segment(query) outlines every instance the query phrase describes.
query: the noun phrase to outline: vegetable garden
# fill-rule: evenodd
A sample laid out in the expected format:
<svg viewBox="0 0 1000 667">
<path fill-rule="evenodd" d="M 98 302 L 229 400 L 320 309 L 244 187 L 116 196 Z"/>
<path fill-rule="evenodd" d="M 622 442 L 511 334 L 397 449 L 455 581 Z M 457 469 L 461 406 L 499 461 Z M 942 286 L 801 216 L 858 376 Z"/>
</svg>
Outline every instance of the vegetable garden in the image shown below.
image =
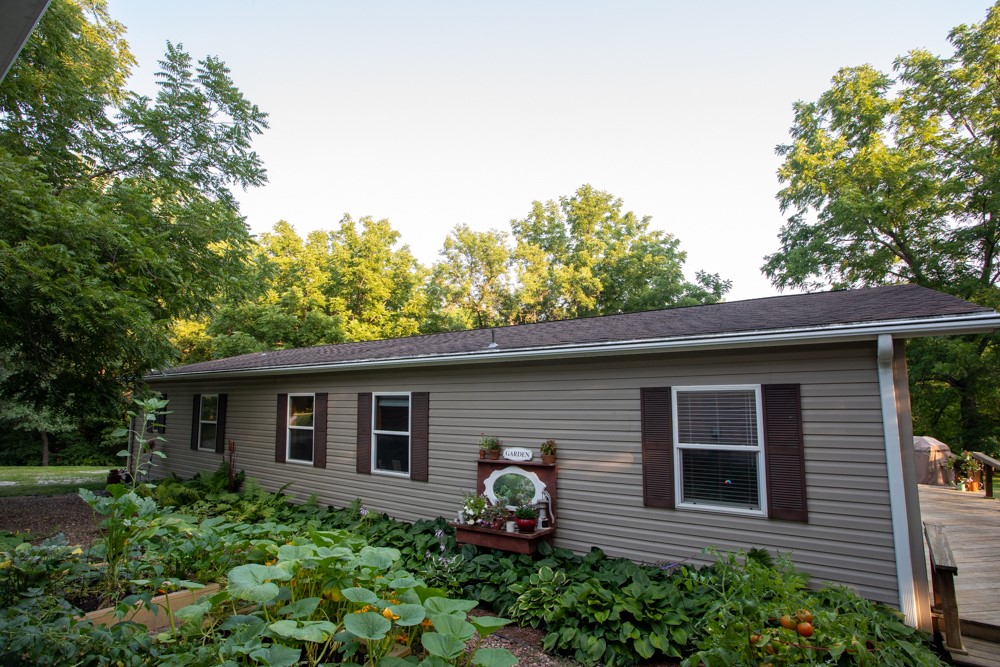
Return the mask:
<svg viewBox="0 0 1000 667">
<path fill-rule="evenodd" d="M 86 550 L 56 538 L 35 546 L 8 535 L 0 546 L 0 664 L 75 665 L 399 665 L 507 667 L 516 661 L 507 650 L 478 646 L 480 639 L 512 622 L 545 629 L 544 649 L 569 656 L 586 665 L 627 665 L 672 658 L 682 666 L 819 664 L 842 665 L 942 665 L 923 634 L 903 624 L 897 612 L 862 599 L 844 588 L 811 589 L 785 556 L 774 559 L 764 552 L 714 554 L 715 565 L 643 564 L 607 557 L 596 548 L 584 556 L 546 546 L 536 557 L 458 547 L 444 520 L 404 523 L 355 505 L 337 509 L 320 507 L 314 500 L 297 506 L 247 480 L 239 492 L 228 492 L 229 473 L 222 469 L 186 482 L 170 478 L 152 487 L 112 485 L 107 495 L 81 491 L 101 522 L 102 537 Z M 220 581 L 221 589 L 180 610 L 165 610 L 164 628 L 155 632 L 128 620 L 135 609 L 162 592 L 198 587 Z M 79 618 L 83 610 L 112 604 L 122 622 L 107 628 Z M 494 616 L 469 614 L 478 605 Z"/>
</svg>

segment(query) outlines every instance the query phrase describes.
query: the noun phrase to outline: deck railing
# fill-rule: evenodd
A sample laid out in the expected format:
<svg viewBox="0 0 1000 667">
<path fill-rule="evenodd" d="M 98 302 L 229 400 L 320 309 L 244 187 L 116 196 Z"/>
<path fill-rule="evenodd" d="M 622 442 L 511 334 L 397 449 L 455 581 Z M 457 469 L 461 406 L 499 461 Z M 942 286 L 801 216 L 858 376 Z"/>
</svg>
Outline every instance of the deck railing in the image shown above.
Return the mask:
<svg viewBox="0 0 1000 667">
<path fill-rule="evenodd" d="M 981 452 L 972 452 L 971 457 L 984 465 L 984 482 L 985 498 L 994 498 L 993 480 L 994 472 L 1000 472 L 1000 461 Z"/>
<path fill-rule="evenodd" d="M 945 527 L 940 524 L 924 523 L 924 529 L 928 544 L 931 567 L 934 609 L 944 622 L 945 648 L 951 653 L 966 654 L 962 639 L 956 591 L 954 581 L 958 569 L 945 532 Z M 940 632 L 940 626 L 935 622 L 936 627 Z"/>
</svg>

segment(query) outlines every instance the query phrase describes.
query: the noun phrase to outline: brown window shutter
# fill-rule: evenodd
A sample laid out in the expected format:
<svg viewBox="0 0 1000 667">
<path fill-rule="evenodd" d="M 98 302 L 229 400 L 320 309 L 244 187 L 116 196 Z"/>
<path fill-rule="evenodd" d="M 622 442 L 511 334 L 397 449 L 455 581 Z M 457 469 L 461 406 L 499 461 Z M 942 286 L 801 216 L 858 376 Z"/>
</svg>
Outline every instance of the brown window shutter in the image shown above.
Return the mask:
<svg viewBox="0 0 1000 667">
<path fill-rule="evenodd" d="M 201 395 L 196 393 L 193 397 L 193 403 L 191 429 L 191 440 L 190 447 L 193 451 L 198 449 L 198 442 L 200 422 L 200 405 Z"/>
<path fill-rule="evenodd" d="M 316 393 L 314 399 L 313 442 L 313 466 L 319 468 L 326 468 L 327 464 L 327 423 L 328 393 Z"/>
<path fill-rule="evenodd" d="M 356 473 L 361 474 L 371 474 L 372 400 L 372 393 L 358 393 L 357 424 L 357 432 Z"/>
<path fill-rule="evenodd" d="M 773 519 L 804 522 L 808 521 L 801 411 L 800 388 L 798 384 L 766 385 L 762 386 L 765 450 L 768 493 L 768 517 Z"/>
<path fill-rule="evenodd" d="M 288 394 L 277 394 L 277 408 L 275 438 L 275 461 L 281 463 L 286 462 L 287 444 L 287 426 Z"/>
<path fill-rule="evenodd" d="M 411 445 L 410 478 L 417 481 L 428 481 L 429 469 L 429 392 L 413 392 L 411 396 L 411 431 L 410 435 Z"/>
<path fill-rule="evenodd" d="M 672 400 L 670 387 L 641 388 L 641 431 L 642 453 L 643 497 L 645 506 L 671 508 L 675 508 L 674 493 L 672 425 Z"/>
<path fill-rule="evenodd" d="M 227 394 L 218 394 L 217 421 L 217 430 L 215 448 L 216 453 L 224 454 L 226 445 L 225 438 L 226 414 L 227 400 Z"/>
</svg>

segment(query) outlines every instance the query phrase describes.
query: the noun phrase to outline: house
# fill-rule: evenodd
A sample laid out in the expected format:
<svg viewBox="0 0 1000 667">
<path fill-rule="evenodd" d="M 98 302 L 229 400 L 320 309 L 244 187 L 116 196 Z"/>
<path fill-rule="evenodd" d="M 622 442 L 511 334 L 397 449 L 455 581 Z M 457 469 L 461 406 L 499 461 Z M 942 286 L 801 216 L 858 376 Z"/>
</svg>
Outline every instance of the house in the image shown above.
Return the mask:
<svg viewBox="0 0 1000 667">
<path fill-rule="evenodd" d="M 648 562 L 697 560 L 707 545 L 726 550 L 755 546 L 786 553 L 816 580 L 850 585 L 866 597 L 900 607 L 912 624 L 929 628 L 929 606 L 912 446 L 905 340 L 917 336 L 964 334 L 1000 329 L 999 313 L 922 287 L 903 285 L 860 290 L 794 295 L 658 311 L 249 354 L 153 372 L 145 380 L 171 400 L 164 460 L 157 473 L 189 476 L 218 467 L 226 440 L 236 441 L 239 467 L 271 490 L 291 482 L 288 492 L 302 498 L 315 494 L 321 503 L 344 507 L 358 497 L 368 507 L 405 520 L 455 515 L 463 493 L 475 485 L 480 434 L 499 435 L 507 445 L 534 448 L 549 437 L 559 442 L 557 545 L 581 552 L 598 545 L 609 554 Z"/>
</svg>

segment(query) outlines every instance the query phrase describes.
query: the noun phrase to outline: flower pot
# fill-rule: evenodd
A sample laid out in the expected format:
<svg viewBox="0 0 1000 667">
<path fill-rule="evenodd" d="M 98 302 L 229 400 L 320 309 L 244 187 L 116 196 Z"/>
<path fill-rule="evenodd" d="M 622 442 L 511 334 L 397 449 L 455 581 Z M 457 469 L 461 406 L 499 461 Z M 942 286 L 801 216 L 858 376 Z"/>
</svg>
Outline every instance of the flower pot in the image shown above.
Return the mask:
<svg viewBox="0 0 1000 667">
<path fill-rule="evenodd" d="M 496 450 L 490 450 L 489 453 L 489 457 L 491 460 L 495 460 L 499 459 L 500 453 L 500 451 Z"/>
<path fill-rule="evenodd" d="M 544 464 L 554 464 L 556 459 L 556 454 L 542 454 L 541 459 Z"/>
<path fill-rule="evenodd" d="M 536 519 L 525 519 L 517 518 L 514 520 L 520 532 L 525 533 L 531 533 L 535 531 L 536 527 Z"/>
<path fill-rule="evenodd" d="M 479 458 L 481 459 L 485 459 L 486 457 L 486 450 L 480 449 L 479 452 Z"/>
</svg>

